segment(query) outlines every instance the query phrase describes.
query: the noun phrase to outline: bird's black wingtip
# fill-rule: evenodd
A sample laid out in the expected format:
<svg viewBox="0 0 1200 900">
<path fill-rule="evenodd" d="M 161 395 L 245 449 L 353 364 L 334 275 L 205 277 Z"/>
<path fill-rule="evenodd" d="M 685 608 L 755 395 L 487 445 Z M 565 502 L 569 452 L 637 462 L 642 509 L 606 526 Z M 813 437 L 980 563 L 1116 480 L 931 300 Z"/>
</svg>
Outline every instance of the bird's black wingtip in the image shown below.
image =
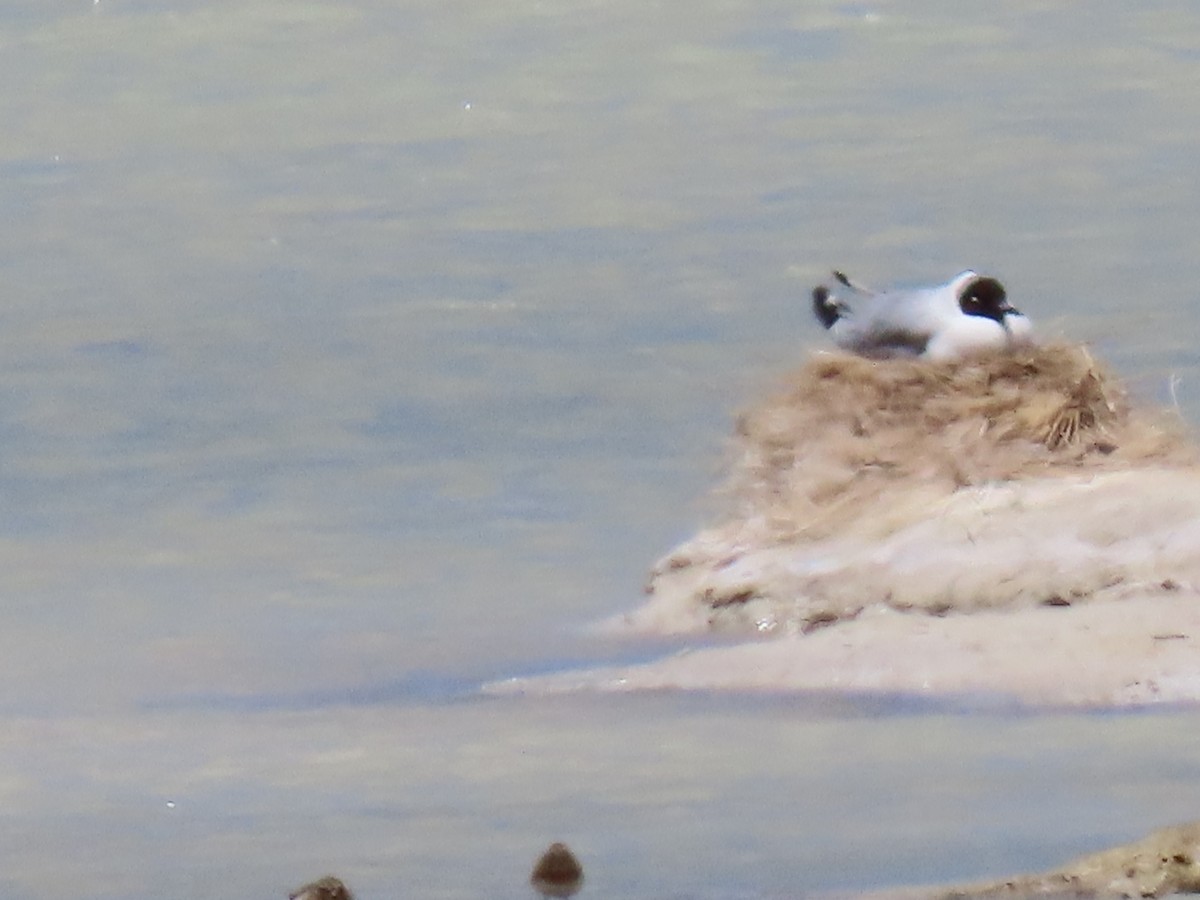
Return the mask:
<svg viewBox="0 0 1200 900">
<path fill-rule="evenodd" d="M 837 303 L 831 294 L 828 288 L 823 285 L 818 285 L 812 292 L 813 309 L 817 319 L 827 330 L 840 318 L 840 311 Z"/>
</svg>

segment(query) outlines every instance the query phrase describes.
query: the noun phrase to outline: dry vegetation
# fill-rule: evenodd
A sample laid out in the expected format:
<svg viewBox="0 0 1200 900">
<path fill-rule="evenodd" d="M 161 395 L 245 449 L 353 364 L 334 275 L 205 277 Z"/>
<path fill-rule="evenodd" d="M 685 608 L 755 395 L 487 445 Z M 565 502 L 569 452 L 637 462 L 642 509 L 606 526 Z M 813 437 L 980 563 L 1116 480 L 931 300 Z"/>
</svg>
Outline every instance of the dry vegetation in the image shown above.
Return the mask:
<svg viewBox="0 0 1200 900">
<path fill-rule="evenodd" d="M 1177 420 L 1163 412 L 1137 412 L 1119 383 L 1080 345 L 1057 344 L 943 364 L 912 360 L 871 360 L 839 353 L 819 353 L 789 378 L 782 391 L 740 416 L 737 426 L 734 467 L 728 488 L 739 517 L 762 517 L 781 539 L 828 534 L 877 503 L 904 502 L 904 492 L 947 493 L 966 486 L 1060 473 L 1191 462 L 1194 455 Z"/>
</svg>

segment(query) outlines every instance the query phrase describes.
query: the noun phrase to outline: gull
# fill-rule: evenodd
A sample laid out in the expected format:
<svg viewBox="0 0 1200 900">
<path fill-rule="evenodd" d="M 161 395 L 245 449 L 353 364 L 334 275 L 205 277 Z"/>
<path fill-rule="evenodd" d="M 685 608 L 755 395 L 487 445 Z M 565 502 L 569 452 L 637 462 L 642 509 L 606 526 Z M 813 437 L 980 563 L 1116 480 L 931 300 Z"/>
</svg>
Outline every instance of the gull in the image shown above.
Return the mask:
<svg viewBox="0 0 1200 900">
<path fill-rule="evenodd" d="M 941 360 L 958 359 L 980 351 L 1030 343 L 1032 332 L 1031 321 L 1008 303 L 1005 289 L 998 280 L 967 270 L 942 285 L 924 288 L 876 291 L 856 283 L 839 270 L 832 275 L 847 292 L 843 297 L 822 284 L 812 291 L 814 313 L 839 347 L 868 357 L 881 358 L 902 356 Z"/>
</svg>

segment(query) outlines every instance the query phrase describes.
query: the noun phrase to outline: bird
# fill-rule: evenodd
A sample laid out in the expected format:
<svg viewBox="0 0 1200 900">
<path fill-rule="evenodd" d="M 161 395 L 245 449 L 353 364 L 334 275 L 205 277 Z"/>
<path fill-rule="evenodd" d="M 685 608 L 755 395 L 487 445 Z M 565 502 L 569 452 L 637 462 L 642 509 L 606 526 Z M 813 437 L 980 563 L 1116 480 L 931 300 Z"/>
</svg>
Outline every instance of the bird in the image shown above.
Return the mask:
<svg viewBox="0 0 1200 900">
<path fill-rule="evenodd" d="M 848 293 L 843 297 L 822 283 L 812 291 L 813 308 L 818 321 L 827 329 L 839 347 L 871 358 L 916 357 L 937 361 L 960 359 L 980 351 L 1028 344 L 1032 338 L 1032 322 L 1009 303 L 1005 289 L 997 279 L 966 270 L 944 284 L 924 288 L 877 291 L 856 283 L 841 271 L 833 271 L 834 278 Z"/>
<path fill-rule="evenodd" d="M 351 893 L 341 880 L 332 876 L 325 876 L 296 890 L 289 894 L 289 900 L 353 900 Z"/>
</svg>

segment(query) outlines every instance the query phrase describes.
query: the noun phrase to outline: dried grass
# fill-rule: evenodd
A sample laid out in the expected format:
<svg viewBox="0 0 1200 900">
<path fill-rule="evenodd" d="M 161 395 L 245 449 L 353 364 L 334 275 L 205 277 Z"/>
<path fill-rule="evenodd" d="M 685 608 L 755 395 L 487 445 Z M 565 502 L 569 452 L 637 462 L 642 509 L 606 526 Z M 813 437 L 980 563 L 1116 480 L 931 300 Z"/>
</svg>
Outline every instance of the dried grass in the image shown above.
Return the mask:
<svg viewBox="0 0 1200 900">
<path fill-rule="evenodd" d="M 734 518 L 753 519 L 781 540 L 821 537 L 870 512 L 885 525 L 890 507 L 900 514 L 906 505 L 968 486 L 1062 473 L 1195 463 L 1196 456 L 1180 422 L 1166 413 L 1135 410 L 1121 384 L 1080 345 L 1055 344 L 940 364 L 917 360 L 871 360 L 839 353 L 819 353 L 786 379 L 783 390 L 741 415 L 737 422 L 734 465 L 726 491 L 734 503 Z"/>
</svg>

